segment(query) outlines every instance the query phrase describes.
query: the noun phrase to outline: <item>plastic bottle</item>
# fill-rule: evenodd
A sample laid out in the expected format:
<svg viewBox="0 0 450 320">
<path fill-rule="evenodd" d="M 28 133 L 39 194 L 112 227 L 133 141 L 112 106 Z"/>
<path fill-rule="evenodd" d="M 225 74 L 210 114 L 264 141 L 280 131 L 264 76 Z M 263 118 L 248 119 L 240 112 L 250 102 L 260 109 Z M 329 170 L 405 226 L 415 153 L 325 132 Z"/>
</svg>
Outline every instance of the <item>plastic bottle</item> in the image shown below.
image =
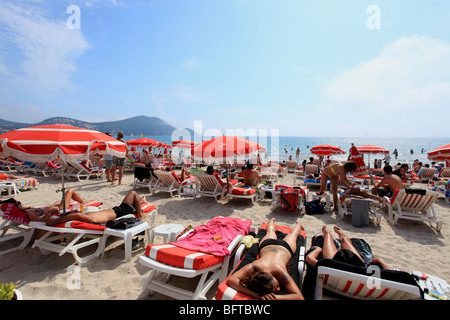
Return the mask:
<svg viewBox="0 0 450 320">
<path fill-rule="evenodd" d="M 80 212 L 83 213 L 84 213 L 85 202 L 83 199 L 83 201 L 80 205 Z"/>
</svg>

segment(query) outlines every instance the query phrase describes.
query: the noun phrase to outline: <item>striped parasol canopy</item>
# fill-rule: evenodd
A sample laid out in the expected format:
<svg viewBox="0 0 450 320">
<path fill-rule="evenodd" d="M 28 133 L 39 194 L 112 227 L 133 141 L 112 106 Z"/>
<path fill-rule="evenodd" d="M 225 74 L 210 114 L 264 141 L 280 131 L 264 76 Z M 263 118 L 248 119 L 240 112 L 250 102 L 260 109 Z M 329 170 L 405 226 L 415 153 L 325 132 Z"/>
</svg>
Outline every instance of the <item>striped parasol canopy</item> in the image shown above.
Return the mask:
<svg viewBox="0 0 450 320">
<path fill-rule="evenodd" d="M 120 157 L 125 157 L 126 147 L 124 143 L 110 136 L 95 130 L 60 124 L 61 125 L 47 125 L 23 128 L 4 133 L 0 135 L 0 142 L 1 148 L 5 154 L 24 160 L 35 161 L 42 161 L 53 160 L 58 157 L 65 161 L 73 161 L 86 159 L 91 151 L 103 154 L 107 153 Z"/>
<path fill-rule="evenodd" d="M 386 149 L 378 146 L 372 145 L 363 145 L 363 146 L 356 147 L 360 153 L 369 154 L 389 154 L 389 150 Z"/>
<path fill-rule="evenodd" d="M 182 140 L 176 140 L 172 142 L 172 146 L 175 147 L 187 149 L 189 149 L 195 146 L 196 144 L 196 142 L 184 139 L 180 139 Z"/>
<path fill-rule="evenodd" d="M 173 147 L 169 144 L 168 144 L 160 142 L 156 147 L 159 148 L 170 149 Z"/>
<path fill-rule="evenodd" d="M 343 150 L 335 146 L 324 144 L 326 145 L 319 145 L 314 147 L 310 149 L 310 151 L 312 154 L 321 155 L 325 155 L 343 154 L 347 153 Z"/>
<path fill-rule="evenodd" d="M 202 142 L 198 144 L 192 149 L 191 153 L 196 161 L 197 160 L 224 162 L 233 160 L 235 156 L 244 157 L 251 157 L 255 155 L 259 152 L 266 152 L 265 148 L 257 143 L 241 137 L 233 136 L 220 136 Z"/>
<path fill-rule="evenodd" d="M 147 138 L 138 138 L 140 139 L 136 139 L 128 140 L 126 142 L 127 146 L 131 146 L 143 148 L 154 147 L 158 147 L 159 143 L 160 144 L 162 143 L 158 141 L 153 139 Z"/>
<path fill-rule="evenodd" d="M 440 161 L 450 161 L 450 144 L 448 144 L 439 147 L 431 151 L 427 154 L 429 160 Z"/>
</svg>

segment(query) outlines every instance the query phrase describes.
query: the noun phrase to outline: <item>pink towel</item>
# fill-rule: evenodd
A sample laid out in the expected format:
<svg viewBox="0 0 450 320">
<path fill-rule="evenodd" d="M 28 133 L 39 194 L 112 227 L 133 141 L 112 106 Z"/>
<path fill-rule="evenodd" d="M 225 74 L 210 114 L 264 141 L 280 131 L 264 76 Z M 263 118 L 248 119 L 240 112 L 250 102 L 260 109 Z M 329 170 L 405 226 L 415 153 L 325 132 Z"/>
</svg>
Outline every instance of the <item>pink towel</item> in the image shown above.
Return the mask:
<svg viewBox="0 0 450 320">
<path fill-rule="evenodd" d="M 171 244 L 187 249 L 212 254 L 218 256 L 226 256 L 231 254 L 227 248 L 230 243 L 234 240 L 237 235 L 246 235 L 250 231 L 251 221 L 225 217 L 215 217 L 206 224 L 195 227 L 193 231 L 186 236 Z"/>
<path fill-rule="evenodd" d="M 1 208 L 4 212 L 3 217 L 3 219 L 13 221 L 19 222 L 22 224 L 28 225 L 30 221 L 24 212 L 20 210 L 13 204 L 9 203 L 1 204 Z"/>
</svg>

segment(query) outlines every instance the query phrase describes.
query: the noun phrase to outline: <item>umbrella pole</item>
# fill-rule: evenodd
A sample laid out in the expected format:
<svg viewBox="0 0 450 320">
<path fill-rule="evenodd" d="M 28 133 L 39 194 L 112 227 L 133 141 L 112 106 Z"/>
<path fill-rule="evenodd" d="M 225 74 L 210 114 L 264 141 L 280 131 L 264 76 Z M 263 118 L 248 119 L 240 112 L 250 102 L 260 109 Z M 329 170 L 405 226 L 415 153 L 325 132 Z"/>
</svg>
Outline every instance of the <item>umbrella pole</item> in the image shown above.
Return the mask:
<svg viewBox="0 0 450 320">
<path fill-rule="evenodd" d="M 226 163 L 226 174 L 227 190 L 227 196 L 229 192 L 229 185 L 228 170 L 228 163 Z"/>
<path fill-rule="evenodd" d="M 63 215 L 66 215 L 66 211 L 65 194 L 64 177 L 64 169 L 63 165 L 61 169 L 62 181 L 62 190 L 61 188 L 62 193 L 62 197 L 63 211 Z"/>
</svg>

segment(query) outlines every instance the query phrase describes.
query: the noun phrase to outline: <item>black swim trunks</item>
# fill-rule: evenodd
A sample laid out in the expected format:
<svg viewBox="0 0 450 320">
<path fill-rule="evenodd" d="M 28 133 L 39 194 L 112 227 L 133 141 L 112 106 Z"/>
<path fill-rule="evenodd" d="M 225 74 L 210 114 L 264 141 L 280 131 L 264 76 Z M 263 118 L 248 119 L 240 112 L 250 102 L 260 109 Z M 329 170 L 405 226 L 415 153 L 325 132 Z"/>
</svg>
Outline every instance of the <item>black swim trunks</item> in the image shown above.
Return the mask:
<svg viewBox="0 0 450 320">
<path fill-rule="evenodd" d="M 270 238 L 265 240 L 260 244 L 259 249 L 261 250 L 265 247 L 271 245 L 279 245 L 285 248 L 290 252 L 292 258 L 293 255 L 294 257 L 294 253 L 289 245 L 286 241 L 278 239 L 270 239 Z"/>
<path fill-rule="evenodd" d="M 377 192 L 378 196 L 382 197 L 387 196 L 389 198 L 393 198 L 391 197 L 395 194 L 388 188 L 386 191 L 384 188 L 379 188 Z"/>
<path fill-rule="evenodd" d="M 116 218 L 120 218 L 126 215 L 133 214 L 135 213 L 135 211 L 134 207 L 129 204 L 125 202 L 123 202 L 118 206 L 116 206 L 112 208 L 116 214 Z"/>
</svg>

